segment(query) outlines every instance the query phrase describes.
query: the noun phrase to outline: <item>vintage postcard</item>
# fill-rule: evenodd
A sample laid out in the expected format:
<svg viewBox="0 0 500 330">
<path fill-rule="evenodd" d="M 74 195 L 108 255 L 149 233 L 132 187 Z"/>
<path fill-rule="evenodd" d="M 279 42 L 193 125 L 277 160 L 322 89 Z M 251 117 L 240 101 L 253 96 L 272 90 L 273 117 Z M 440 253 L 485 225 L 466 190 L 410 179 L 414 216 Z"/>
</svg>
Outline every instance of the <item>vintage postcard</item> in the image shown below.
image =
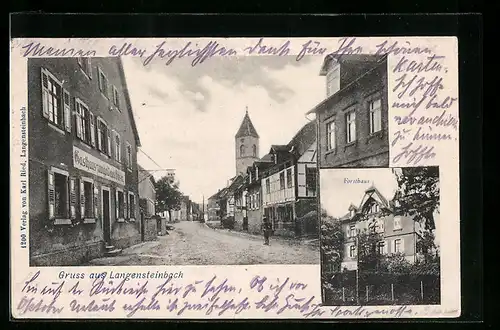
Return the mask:
<svg viewBox="0 0 500 330">
<path fill-rule="evenodd" d="M 346 319 L 460 317 L 460 267 L 458 60 L 458 40 L 454 37 L 422 37 L 262 38 L 12 39 L 10 64 L 11 104 L 11 209 L 10 224 L 11 314 L 14 319 Z"/>
</svg>

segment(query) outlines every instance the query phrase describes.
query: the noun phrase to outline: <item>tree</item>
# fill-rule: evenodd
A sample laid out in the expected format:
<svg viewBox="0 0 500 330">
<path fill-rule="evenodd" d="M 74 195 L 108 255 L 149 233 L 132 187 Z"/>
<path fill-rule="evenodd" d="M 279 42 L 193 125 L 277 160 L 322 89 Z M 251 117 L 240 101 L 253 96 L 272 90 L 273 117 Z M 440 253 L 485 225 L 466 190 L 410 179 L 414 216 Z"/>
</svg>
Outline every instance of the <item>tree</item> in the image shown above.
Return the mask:
<svg viewBox="0 0 500 330">
<path fill-rule="evenodd" d="M 435 262 L 436 259 L 439 258 L 438 249 L 435 243 L 435 234 L 429 231 L 424 231 L 421 238 L 416 241 L 416 247 L 417 251 L 423 255 L 423 262 L 428 263 Z"/>
<path fill-rule="evenodd" d="M 171 219 L 171 211 L 180 209 L 183 194 L 180 191 L 177 183 L 173 183 L 169 177 L 165 176 L 155 182 L 156 198 L 156 208 L 158 212 L 167 211 L 169 215 L 169 219 Z"/>
<path fill-rule="evenodd" d="M 439 178 L 439 167 L 422 167 L 408 168 L 400 168 L 395 172 L 397 179 L 398 187 L 395 194 L 394 199 L 396 203 L 396 215 L 401 215 L 412 216 L 414 220 L 423 224 L 427 230 L 435 230 L 434 212 L 439 212 L 440 199 Z"/>
<path fill-rule="evenodd" d="M 379 242 L 383 241 L 383 236 L 379 233 L 366 229 L 359 232 L 357 237 L 358 257 L 358 267 L 359 271 L 374 271 L 379 270 L 384 258 L 383 254 L 379 253 L 378 248 Z"/>
<path fill-rule="evenodd" d="M 322 261 L 323 264 L 331 264 L 335 270 L 340 270 L 343 256 L 344 244 L 344 235 L 340 221 L 331 217 L 326 215 L 326 213 L 322 213 L 321 230 L 321 251 L 323 260 Z"/>
</svg>

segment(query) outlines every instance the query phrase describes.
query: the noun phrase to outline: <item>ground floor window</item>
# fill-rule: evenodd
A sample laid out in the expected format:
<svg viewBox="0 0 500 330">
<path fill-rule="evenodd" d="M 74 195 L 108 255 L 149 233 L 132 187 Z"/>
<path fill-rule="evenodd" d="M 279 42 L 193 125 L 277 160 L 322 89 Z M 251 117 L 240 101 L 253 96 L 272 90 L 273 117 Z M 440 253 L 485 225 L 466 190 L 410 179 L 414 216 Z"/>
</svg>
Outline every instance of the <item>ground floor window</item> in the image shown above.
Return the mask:
<svg viewBox="0 0 500 330">
<path fill-rule="evenodd" d="M 82 217 L 87 218 L 92 218 L 95 216 L 94 213 L 94 191 L 93 184 L 91 181 L 83 180 L 82 178 L 81 185 L 81 201 Z"/>
<path fill-rule="evenodd" d="M 51 217 L 64 218 L 69 218 L 68 211 L 69 206 L 68 195 L 68 176 L 58 173 L 52 173 L 52 178 L 53 188 L 51 192 L 49 189 L 49 195 L 53 194 L 53 203 L 51 207 L 49 205 L 49 213 L 51 213 Z M 49 181 L 51 180 L 49 177 Z"/>
<path fill-rule="evenodd" d="M 135 220 L 135 196 L 133 193 L 129 193 L 129 204 L 128 202 L 129 208 L 129 219 L 131 220 Z"/>
<path fill-rule="evenodd" d="M 123 191 L 119 190 L 117 190 L 116 193 L 116 213 L 117 219 L 124 219 L 125 217 L 125 204 L 124 195 Z"/>
</svg>

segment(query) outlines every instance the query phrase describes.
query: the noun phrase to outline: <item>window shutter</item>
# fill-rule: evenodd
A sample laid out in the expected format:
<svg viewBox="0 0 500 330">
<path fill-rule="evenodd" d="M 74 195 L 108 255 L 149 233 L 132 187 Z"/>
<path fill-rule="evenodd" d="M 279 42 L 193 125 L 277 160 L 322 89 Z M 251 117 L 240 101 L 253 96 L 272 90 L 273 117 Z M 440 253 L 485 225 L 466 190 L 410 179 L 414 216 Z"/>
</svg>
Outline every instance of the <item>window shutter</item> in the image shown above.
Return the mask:
<svg viewBox="0 0 500 330">
<path fill-rule="evenodd" d="M 88 70 L 87 75 L 88 73 L 89 78 L 92 78 L 92 66 L 91 59 L 92 58 L 88 57 L 84 59 L 87 61 Z"/>
<path fill-rule="evenodd" d="M 124 197 L 126 196 L 126 198 L 124 198 L 126 200 L 125 205 L 125 217 L 129 219 L 130 219 L 130 204 L 129 206 L 130 197 L 127 191 L 124 192 Z"/>
<path fill-rule="evenodd" d="M 76 131 L 76 136 L 81 139 L 82 137 L 82 109 L 79 104 L 75 99 L 75 106 L 76 112 L 75 110 L 75 115 L 76 121 L 75 119 Z"/>
<path fill-rule="evenodd" d="M 65 89 L 63 91 L 63 98 L 64 116 L 65 128 L 67 132 L 71 132 L 71 113 L 70 100 L 70 96 L 69 92 Z"/>
<path fill-rule="evenodd" d="M 116 219 L 119 219 L 119 200 L 118 196 L 119 194 L 118 190 L 115 190 L 115 198 L 116 214 Z"/>
<path fill-rule="evenodd" d="M 85 218 L 85 195 L 84 186 L 84 182 L 81 178 L 80 180 L 80 215 L 81 219 Z"/>
<path fill-rule="evenodd" d="M 69 218 L 70 216 L 70 199 L 69 182 L 69 177 L 66 176 L 65 178 L 66 182 L 66 189 L 65 194 L 66 200 L 65 211 L 65 217 Z"/>
<path fill-rule="evenodd" d="M 355 141 L 357 139 L 356 134 L 356 114 L 354 110 L 352 113 L 352 123 L 353 121 L 352 129 L 353 127 L 352 132 L 352 141 Z"/>
<path fill-rule="evenodd" d="M 41 90 L 42 94 L 42 112 L 44 117 L 47 118 L 49 117 L 49 111 L 48 96 L 49 98 L 48 91 L 48 77 L 44 69 L 42 67 L 41 69 L 41 80 L 42 86 Z"/>
<path fill-rule="evenodd" d="M 102 130 L 102 126 L 99 116 L 97 119 L 96 125 L 97 123 L 97 129 L 98 149 L 101 151 L 103 151 Z"/>
<path fill-rule="evenodd" d="M 55 193 L 54 176 L 54 172 L 48 170 L 48 201 L 49 219 L 53 220 L 54 219 L 55 209 Z"/>
<path fill-rule="evenodd" d="M 90 138 L 92 147 L 96 147 L 95 130 L 95 117 L 90 111 L 89 114 L 89 118 L 90 126 L 89 124 L 90 134 Z"/>
<path fill-rule="evenodd" d="M 107 148 L 108 156 L 112 157 L 111 146 L 111 132 L 108 128 L 107 131 Z"/>
<path fill-rule="evenodd" d="M 94 182 L 92 186 L 93 191 L 94 205 L 94 216 L 96 219 L 99 215 L 99 190 L 96 184 Z"/>
<path fill-rule="evenodd" d="M 70 178 L 69 184 L 70 200 L 70 217 L 71 219 L 75 219 L 76 217 L 76 195 L 75 178 Z"/>
</svg>

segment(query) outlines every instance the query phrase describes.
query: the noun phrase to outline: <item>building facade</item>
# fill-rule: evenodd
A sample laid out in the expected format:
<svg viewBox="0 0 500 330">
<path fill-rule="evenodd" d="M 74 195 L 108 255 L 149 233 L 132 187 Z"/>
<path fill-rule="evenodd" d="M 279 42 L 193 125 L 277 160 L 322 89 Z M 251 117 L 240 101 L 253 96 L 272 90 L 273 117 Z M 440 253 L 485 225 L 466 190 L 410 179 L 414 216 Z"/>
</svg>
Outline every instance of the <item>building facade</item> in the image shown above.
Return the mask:
<svg viewBox="0 0 500 330">
<path fill-rule="evenodd" d="M 269 153 L 273 164 L 262 172 L 261 180 L 262 200 L 262 212 L 271 222 L 275 235 L 295 236 L 310 235 L 315 237 L 319 236 L 319 230 L 317 212 L 317 183 L 316 138 L 316 122 L 310 122 L 303 127 L 287 145 L 273 145 Z"/>
<path fill-rule="evenodd" d="M 133 115 L 121 60 L 117 58 L 32 58 L 28 60 L 29 146 L 30 244 L 30 265 L 76 265 L 109 252 L 113 252 L 140 241 L 138 176 L 136 155 L 140 142 Z"/>
<path fill-rule="evenodd" d="M 395 215 L 394 212 L 397 202 L 388 201 L 375 187 L 371 187 L 365 191 L 365 193 L 358 205 L 351 204 L 348 211 L 344 216 L 340 218 L 345 239 L 342 264 L 341 265 L 342 270 L 352 270 L 357 268 L 357 255 L 359 247 L 358 236 L 361 232 L 376 234 L 380 240 L 376 243 L 377 252 L 381 254 L 388 255 L 396 253 L 402 253 L 409 262 L 414 263 L 420 256 L 417 250 L 417 241 L 422 238 L 423 229 L 419 223 L 414 221 L 412 217 Z"/>
<path fill-rule="evenodd" d="M 150 217 L 156 214 L 155 210 L 156 200 L 156 193 L 153 176 L 146 170 L 139 165 L 138 166 L 138 179 L 139 181 L 138 185 L 141 210 L 146 217 Z"/>
<path fill-rule="evenodd" d="M 333 56 L 329 55 L 325 59 L 320 74 L 326 76 L 326 82 L 327 98 L 313 109 L 309 113 L 316 113 L 320 137 L 318 141 L 320 167 L 387 167 L 389 162 L 387 67 L 387 61 L 386 56 L 365 55 L 351 55 Z"/>
<path fill-rule="evenodd" d="M 266 169 L 274 165 L 270 154 L 267 154 L 247 169 L 247 173 L 242 197 L 245 209 L 245 217 L 243 218 L 242 229 L 254 234 L 261 233 L 262 229 L 261 227 L 263 214 L 262 209 L 262 175 Z"/>
</svg>

